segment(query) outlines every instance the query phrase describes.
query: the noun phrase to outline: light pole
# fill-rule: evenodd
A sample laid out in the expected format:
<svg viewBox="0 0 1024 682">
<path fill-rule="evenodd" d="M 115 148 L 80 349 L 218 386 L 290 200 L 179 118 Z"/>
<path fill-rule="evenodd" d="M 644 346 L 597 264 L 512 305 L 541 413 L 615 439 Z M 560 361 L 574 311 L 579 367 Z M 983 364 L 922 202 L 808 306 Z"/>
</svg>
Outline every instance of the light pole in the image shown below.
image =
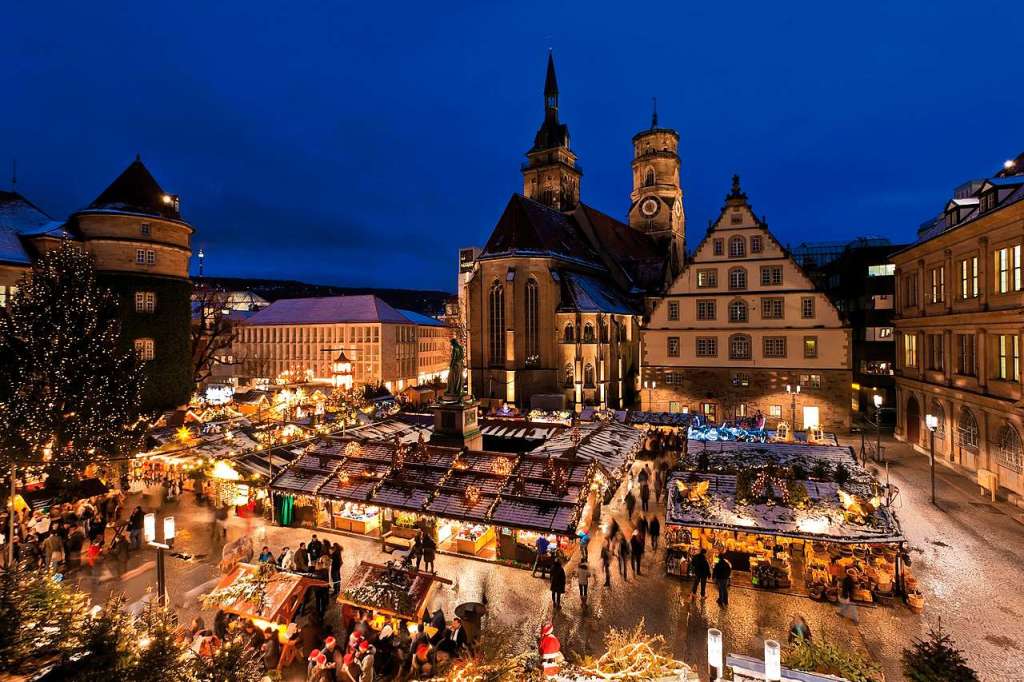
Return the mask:
<svg viewBox="0 0 1024 682">
<path fill-rule="evenodd" d="M 709 682 L 720 682 L 722 679 L 723 665 L 723 636 L 721 631 L 712 627 L 708 632 L 707 638 L 709 675 Z"/>
<path fill-rule="evenodd" d="M 653 407 L 653 391 L 656 387 L 656 381 L 644 381 L 644 387 L 648 389 L 649 395 L 649 400 L 648 411 L 654 412 Z"/>
<path fill-rule="evenodd" d="M 795 385 L 795 389 L 793 385 L 787 384 L 786 386 L 786 390 L 791 396 L 791 422 L 790 433 L 793 434 L 795 440 L 796 422 L 796 397 L 800 392 L 801 388 L 799 384 Z"/>
<path fill-rule="evenodd" d="M 876 417 L 875 421 L 876 431 L 876 454 L 875 452 L 876 461 L 880 461 L 881 457 L 880 440 L 880 430 L 881 408 L 883 401 L 883 396 L 876 393 L 873 397 L 873 402 L 876 409 Z"/>
<path fill-rule="evenodd" d="M 157 574 L 158 604 L 162 607 L 166 605 L 166 597 L 167 593 L 164 552 L 172 547 L 175 534 L 175 521 L 173 516 L 164 517 L 163 523 L 164 535 L 164 542 L 156 542 L 156 520 L 154 512 L 144 515 L 144 535 L 148 545 L 157 549 Z"/>
<path fill-rule="evenodd" d="M 934 444 L 935 438 L 935 434 L 938 424 L 938 419 L 935 415 L 929 414 L 925 417 L 926 425 L 930 432 L 930 467 L 931 489 L 931 501 L 934 506 L 936 504 L 935 495 L 935 448 Z"/>
</svg>

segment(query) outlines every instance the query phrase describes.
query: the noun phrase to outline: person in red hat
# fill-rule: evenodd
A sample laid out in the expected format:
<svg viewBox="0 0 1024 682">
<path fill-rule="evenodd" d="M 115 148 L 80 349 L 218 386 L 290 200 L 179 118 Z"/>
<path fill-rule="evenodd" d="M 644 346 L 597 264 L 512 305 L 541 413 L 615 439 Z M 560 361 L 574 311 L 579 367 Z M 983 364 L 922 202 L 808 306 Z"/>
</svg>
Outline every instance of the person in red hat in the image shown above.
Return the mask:
<svg viewBox="0 0 1024 682">
<path fill-rule="evenodd" d="M 553 677 L 559 673 L 561 664 L 564 658 L 560 651 L 560 643 L 553 633 L 553 625 L 549 623 L 541 627 L 538 645 L 542 663 L 543 672 L 546 677 Z"/>
<path fill-rule="evenodd" d="M 358 682 L 359 679 L 355 662 L 355 657 L 351 652 L 344 655 L 342 663 L 337 669 L 337 678 L 338 682 Z"/>
<path fill-rule="evenodd" d="M 316 662 L 320 654 L 320 649 L 313 649 L 310 653 L 307 659 L 307 680 L 315 679 L 315 672 L 317 664 Z"/>
</svg>

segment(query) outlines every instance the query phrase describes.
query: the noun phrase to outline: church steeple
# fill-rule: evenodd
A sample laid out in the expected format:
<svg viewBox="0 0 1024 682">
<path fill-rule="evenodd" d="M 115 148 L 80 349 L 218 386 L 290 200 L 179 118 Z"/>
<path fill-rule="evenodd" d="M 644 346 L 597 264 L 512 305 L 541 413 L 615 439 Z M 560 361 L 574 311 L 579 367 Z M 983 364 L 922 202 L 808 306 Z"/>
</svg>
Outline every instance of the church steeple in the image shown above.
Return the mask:
<svg viewBox="0 0 1024 682">
<path fill-rule="evenodd" d="M 632 227 L 650 235 L 662 243 L 668 254 L 673 275 L 679 272 L 682 267 L 685 253 L 685 215 L 680 178 L 680 160 L 678 154 L 679 135 L 676 131 L 659 127 L 656 99 L 652 99 L 651 129 L 641 131 L 633 137 L 634 157 L 632 162 L 633 186 L 629 216 L 629 222 Z"/>
<path fill-rule="evenodd" d="M 543 121 L 535 136 L 534 144 L 527 153 L 528 161 L 522 168 L 524 183 L 523 193 L 526 197 L 560 210 L 572 210 L 579 202 L 579 184 L 582 173 L 576 166 L 576 157 L 569 149 L 569 134 L 567 125 L 560 123 L 558 115 L 559 95 L 553 53 L 549 51 L 544 89 L 545 112 Z"/>
</svg>

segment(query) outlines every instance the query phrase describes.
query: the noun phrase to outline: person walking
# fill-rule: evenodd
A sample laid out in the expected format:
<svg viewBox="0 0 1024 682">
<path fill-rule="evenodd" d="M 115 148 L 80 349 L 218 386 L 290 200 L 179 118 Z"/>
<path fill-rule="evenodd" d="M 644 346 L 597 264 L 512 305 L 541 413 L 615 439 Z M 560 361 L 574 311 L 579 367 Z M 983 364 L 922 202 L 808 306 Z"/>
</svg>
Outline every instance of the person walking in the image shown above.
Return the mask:
<svg viewBox="0 0 1024 682">
<path fill-rule="evenodd" d="M 728 606 L 728 591 L 732 569 L 730 564 L 725 558 L 723 554 L 719 554 L 713 569 L 711 577 L 714 581 L 717 588 L 718 594 L 717 602 L 719 606 Z"/>
<path fill-rule="evenodd" d="M 651 493 L 650 486 L 646 480 L 640 486 L 640 495 L 642 512 L 647 513 L 649 510 L 649 502 Z"/>
<path fill-rule="evenodd" d="M 550 588 L 553 604 L 556 609 L 561 609 L 561 601 L 566 585 L 566 575 L 560 559 L 556 556 L 553 561 L 550 574 Z"/>
<path fill-rule="evenodd" d="M 627 566 L 630 560 L 630 543 L 627 539 L 624 534 L 620 535 L 620 536 L 617 556 L 620 574 L 624 581 L 628 579 L 628 570 Z"/>
<path fill-rule="evenodd" d="M 330 555 L 330 578 L 332 591 L 332 595 L 336 596 L 340 593 L 341 573 L 343 562 L 342 554 L 343 550 L 340 543 L 333 543 Z"/>
<path fill-rule="evenodd" d="M 636 525 L 636 529 L 639 533 L 640 542 L 645 545 L 647 536 L 648 528 L 648 522 L 646 518 L 641 515 Z"/>
<path fill-rule="evenodd" d="M 139 549 L 141 546 L 141 537 L 144 519 L 144 514 L 140 506 L 136 506 L 129 518 L 128 524 L 131 547 L 131 549 Z"/>
<path fill-rule="evenodd" d="M 634 530 L 629 543 L 630 554 L 633 569 L 634 577 L 641 575 L 641 563 L 644 550 L 644 544 L 640 537 L 638 530 Z"/>
<path fill-rule="evenodd" d="M 431 535 L 425 533 L 423 544 L 423 554 L 424 570 L 432 573 L 436 573 L 435 567 L 434 565 L 437 547 L 436 542 Z"/>
<path fill-rule="evenodd" d="M 639 473 L 637 477 L 638 483 L 642 485 L 648 482 L 650 477 L 650 471 L 646 463 Z"/>
<path fill-rule="evenodd" d="M 857 606 L 852 602 L 853 592 L 855 588 L 855 582 L 852 576 L 852 569 L 848 569 L 846 574 L 841 583 L 840 587 L 839 604 L 838 611 L 840 616 L 851 619 L 855 624 L 859 624 L 859 616 Z"/>
<path fill-rule="evenodd" d="M 118 576 L 123 576 L 127 571 L 127 567 L 130 549 L 128 540 L 122 534 L 118 534 L 113 541 L 111 549 L 111 553 L 117 564 Z"/>
<path fill-rule="evenodd" d="M 711 568 L 704 549 L 702 547 L 698 554 L 691 560 L 690 567 L 690 571 L 693 577 L 693 582 L 691 590 L 691 601 L 694 599 L 699 585 L 700 588 L 701 598 L 705 597 L 707 581 L 711 574 Z"/>
<path fill-rule="evenodd" d="M 648 531 L 651 541 L 652 550 L 656 551 L 658 548 L 658 544 L 660 533 L 660 523 L 657 516 L 655 515 L 651 517 L 648 526 Z"/>
<path fill-rule="evenodd" d="M 589 588 L 594 579 L 594 573 L 589 567 L 585 558 L 581 560 L 577 568 L 576 575 L 578 586 L 583 607 L 586 608 L 589 591 Z"/>
<path fill-rule="evenodd" d="M 655 472 L 654 492 L 655 494 L 656 503 L 660 504 L 663 493 L 664 495 L 665 484 L 664 473 L 660 466 Z"/>
<path fill-rule="evenodd" d="M 49 567 L 54 568 L 63 561 L 63 544 L 60 535 L 56 532 L 51 532 L 43 542 L 43 557 L 45 565 Z"/>
<path fill-rule="evenodd" d="M 418 572 L 423 556 L 423 543 L 424 531 L 419 529 L 414 538 L 413 543 L 410 549 L 410 560 L 415 561 L 415 567 Z"/>
<path fill-rule="evenodd" d="M 605 579 L 604 586 L 609 587 L 611 586 L 610 575 L 610 567 L 612 559 L 614 553 L 612 547 L 610 538 L 603 542 L 600 557 L 604 570 Z"/>
<path fill-rule="evenodd" d="M 627 512 L 627 519 L 631 520 L 632 515 L 636 505 L 636 499 L 631 490 L 626 493 L 625 499 L 625 503 Z"/>
</svg>

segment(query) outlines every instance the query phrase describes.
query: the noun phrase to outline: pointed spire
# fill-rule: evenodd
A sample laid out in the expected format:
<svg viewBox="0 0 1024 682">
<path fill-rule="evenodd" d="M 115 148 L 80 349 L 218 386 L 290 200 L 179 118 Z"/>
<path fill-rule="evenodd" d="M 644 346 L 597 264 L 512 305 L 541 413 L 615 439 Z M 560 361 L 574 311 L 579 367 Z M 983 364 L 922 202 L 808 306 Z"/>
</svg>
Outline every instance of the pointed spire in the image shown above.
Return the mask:
<svg viewBox="0 0 1024 682">
<path fill-rule="evenodd" d="M 652 97 L 652 118 L 651 129 L 653 130 L 658 127 L 658 118 L 656 97 Z"/>
<path fill-rule="evenodd" d="M 141 155 L 138 151 L 136 154 L 135 161 L 137 162 L 141 162 Z"/>
<path fill-rule="evenodd" d="M 726 197 L 726 201 L 733 200 L 746 201 L 747 195 L 742 191 L 740 183 L 740 177 L 738 174 L 734 174 L 732 178 L 732 184 L 730 193 Z"/>
<path fill-rule="evenodd" d="M 558 91 L 557 82 L 553 57 L 553 51 L 549 48 L 546 77 L 544 92 L 546 108 L 557 108 L 558 101 Z"/>
</svg>

